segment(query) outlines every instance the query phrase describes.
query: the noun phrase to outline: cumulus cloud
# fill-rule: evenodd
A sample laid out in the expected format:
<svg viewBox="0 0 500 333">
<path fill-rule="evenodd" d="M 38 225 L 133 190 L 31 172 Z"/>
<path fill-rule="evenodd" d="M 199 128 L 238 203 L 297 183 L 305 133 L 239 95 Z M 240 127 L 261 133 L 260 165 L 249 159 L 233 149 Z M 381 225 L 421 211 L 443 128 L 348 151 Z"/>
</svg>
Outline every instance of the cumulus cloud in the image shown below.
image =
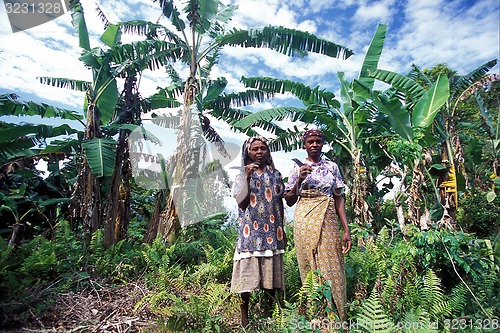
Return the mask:
<svg viewBox="0 0 500 333">
<path fill-rule="evenodd" d="M 229 0 L 225 3 L 239 5 L 229 27 L 253 28 L 271 25 L 280 25 L 310 32 L 353 50 L 355 55 L 344 61 L 312 54 L 304 58 L 291 58 L 269 50 L 249 49 L 230 47 L 223 49 L 220 63 L 214 69 L 212 77 L 227 77 L 229 91 L 242 91 L 241 76 L 268 76 L 299 81 L 314 87 L 319 85 L 330 90 L 338 90 L 336 72 L 343 71 L 349 80 L 357 77 L 367 48 L 379 22 L 386 23 L 388 27 L 385 44 L 379 67 L 403 73 L 407 72 L 411 63 L 415 63 L 422 67 L 429 67 L 442 62 L 463 73 L 499 56 L 499 5 L 497 0 L 481 0 L 473 2 L 424 0 L 407 2 L 392 0 L 369 1 L 340 0 L 292 0 L 285 2 L 277 0 Z M 12 34 L 4 7 L 0 5 L 0 69 L 9 79 L 0 81 L 0 92 L 15 91 L 21 94 L 26 93 L 75 107 L 80 107 L 83 94 L 42 85 L 36 78 L 40 76 L 65 77 L 90 81 L 90 71 L 84 67 L 77 57 L 82 53 L 68 13 L 55 20 L 29 30 Z M 99 5 L 111 22 L 140 19 L 168 25 L 157 4 L 149 0 L 124 0 L 120 1 L 100 1 Z M 103 46 L 99 39 L 103 31 L 103 24 L 96 14 L 94 0 L 81 0 L 93 46 Z M 147 96 L 155 92 L 157 87 L 168 85 L 168 80 L 163 70 L 153 72 L 145 71 L 141 80 L 141 95 Z M 180 0 L 176 2 L 181 12 L 185 2 Z M 184 76 L 185 71 L 179 67 Z"/>
</svg>

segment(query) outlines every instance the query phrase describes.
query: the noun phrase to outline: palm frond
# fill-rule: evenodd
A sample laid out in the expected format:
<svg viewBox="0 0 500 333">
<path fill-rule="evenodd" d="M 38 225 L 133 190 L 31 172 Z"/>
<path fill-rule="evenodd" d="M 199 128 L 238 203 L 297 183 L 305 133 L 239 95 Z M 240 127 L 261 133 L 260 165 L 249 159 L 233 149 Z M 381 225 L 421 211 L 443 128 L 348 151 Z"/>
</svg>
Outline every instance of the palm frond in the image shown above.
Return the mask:
<svg viewBox="0 0 500 333">
<path fill-rule="evenodd" d="M 37 77 L 41 83 L 59 88 L 71 89 L 72 90 L 85 92 L 91 88 L 91 82 L 71 79 L 64 78 L 42 77 Z"/>
<path fill-rule="evenodd" d="M 334 94 L 318 87 L 312 88 L 299 82 L 281 79 L 276 79 L 268 77 L 252 77 L 250 78 L 242 77 L 241 81 L 248 87 L 274 94 L 278 93 L 283 94 L 289 92 L 306 104 L 326 104 L 326 105 L 339 108 L 341 104 L 333 98 L 335 98 Z"/>
<path fill-rule="evenodd" d="M 182 58 L 183 52 L 177 45 L 169 42 L 153 40 L 144 40 L 116 46 L 109 50 L 110 61 L 120 65 L 118 69 L 114 69 L 115 75 L 119 75 L 124 68 L 136 67 L 138 71 L 147 68 L 153 69 L 158 68 L 167 64 L 171 61 L 176 61 Z"/>
<path fill-rule="evenodd" d="M 248 89 L 244 91 L 235 93 L 226 94 L 222 94 L 213 100 L 208 103 L 204 104 L 205 109 L 225 109 L 233 107 L 238 107 L 250 105 L 256 102 L 261 102 L 274 96 L 273 94 L 265 91 Z"/>
<path fill-rule="evenodd" d="M 178 127 L 180 123 L 180 118 L 179 116 L 171 115 L 158 115 L 160 116 L 155 115 L 155 116 L 151 118 L 151 122 L 159 126 L 173 129 Z"/>
<path fill-rule="evenodd" d="M 271 121 L 282 120 L 288 117 L 291 117 L 296 114 L 302 114 L 306 112 L 306 110 L 302 108 L 292 107 L 279 107 L 257 111 L 250 114 L 244 118 L 235 123 L 234 126 L 244 129 L 253 126 L 259 126 L 270 127 L 268 125 Z M 268 130 L 268 127 L 263 129 Z"/>
<path fill-rule="evenodd" d="M 293 129 L 287 129 L 286 132 L 280 134 L 269 142 L 269 146 L 271 151 L 283 151 L 288 152 L 300 149 L 302 145 L 301 137 L 302 139 L 302 133 L 295 125 Z"/>
<path fill-rule="evenodd" d="M 203 126 L 203 130 L 204 136 L 208 141 L 214 143 L 217 149 L 224 158 L 229 158 L 230 156 L 226 149 L 225 150 L 224 141 L 222 138 L 212 126 L 208 125 L 209 126 Z"/>
<path fill-rule="evenodd" d="M 74 119 L 79 120 L 83 119 L 83 116 L 79 115 L 76 111 L 64 109 L 49 105 L 45 103 L 39 103 L 31 101 L 24 101 L 16 93 L 8 93 L 6 94 L 0 94 L 0 115 L 30 116 L 35 115 L 43 117 L 51 117 L 65 119 Z"/>
<path fill-rule="evenodd" d="M 395 88 L 405 93 L 409 99 L 415 101 L 425 94 L 426 90 L 415 81 L 411 78 L 397 73 L 385 70 L 376 69 L 372 72 L 370 72 L 370 76 L 381 81 L 391 85 Z"/>
<path fill-rule="evenodd" d="M 453 98 L 459 95 L 479 80 L 480 80 L 498 63 L 497 58 L 482 65 L 465 75 L 457 77 L 455 82 L 451 84 L 450 91 L 451 91 L 450 98 Z"/>
<path fill-rule="evenodd" d="M 346 59 L 354 53 L 351 50 L 327 40 L 318 37 L 310 33 L 284 27 L 268 26 L 262 29 L 258 29 L 242 30 L 234 28 L 228 33 L 218 37 L 215 42 L 219 45 L 226 45 L 246 47 L 267 48 L 271 49 L 288 56 L 303 56 L 310 52 L 316 53 L 340 59 Z"/>
</svg>

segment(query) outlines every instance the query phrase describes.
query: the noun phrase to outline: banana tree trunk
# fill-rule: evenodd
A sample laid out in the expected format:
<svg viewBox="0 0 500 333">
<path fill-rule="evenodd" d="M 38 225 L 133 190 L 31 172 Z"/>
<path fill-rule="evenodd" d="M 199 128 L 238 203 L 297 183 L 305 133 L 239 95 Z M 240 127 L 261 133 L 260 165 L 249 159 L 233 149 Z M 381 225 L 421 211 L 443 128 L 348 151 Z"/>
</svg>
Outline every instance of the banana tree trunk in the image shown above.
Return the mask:
<svg viewBox="0 0 500 333">
<path fill-rule="evenodd" d="M 367 194 L 367 189 L 368 185 L 367 178 L 366 174 L 367 174 L 366 168 L 362 165 L 361 160 L 361 150 L 356 150 L 353 156 L 354 173 L 353 176 L 353 186 L 351 198 L 354 212 L 354 222 L 359 225 L 364 226 L 373 222 L 373 218 L 365 199 Z"/>
<path fill-rule="evenodd" d="M 130 157 L 129 138 L 131 131 L 127 129 L 120 129 L 119 134 L 114 171 L 110 186 L 111 190 L 109 194 L 105 209 L 105 216 L 104 247 L 107 248 L 126 237 L 130 218 L 131 188 L 132 169 Z M 129 72 L 125 80 L 124 87 L 123 112 L 117 117 L 120 117 L 120 123 L 127 124 L 132 124 L 140 122 L 140 102 L 136 84 L 137 80 L 135 72 Z"/>
<path fill-rule="evenodd" d="M 130 203 L 131 199 L 130 181 L 132 176 L 128 142 L 127 138 L 130 132 L 129 130 L 120 130 L 116 156 L 115 166 L 113 176 L 111 180 L 110 192 L 106 201 L 106 206 L 104 212 L 105 226 L 103 243 L 105 248 L 115 244 L 126 237 L 128 227 L 130 218 Z"/>
<path fill-rule="evenodd" d="M 166 200 L 157 200 L 155 207 L 155 212 L 161 211 L 161 213 L 156 213 L 152 216 L 145 240 L 152 242 L 159 233 L 166 242 L 173 242 L 177 236 L 182 226 L 194 222 L 196 216 L 195 209 L 196 200 L 193 200 L 197 193 L 199 187 L 197 181 L 199 173 L 200 157 L 200 147 L 198 144 L 198 139 L 193 132 L 196 132 L 196 127 L 201 127 L 198 120 L 193 118 L 196 114 L 196 105 L 193 104 L 198 91 L 198 87 L 194 79 L 190 79 L 187 83 L 184 96 L 184 109 L 181 115 L 181 119 L 177 139 L 177 146 L 174 155 L 175 166 L 173 171 L 173 175 Z M 157 197 L 161 196 L 160 191 Z"/>
<path fill-rule="evenodd" d="M 77 178 L 72 196 L 72 201 L 69 206 L 70 219 L 70 223 L 73 229 L 78 229 L 80 222 L 85 233 L 89 232 L 91 233 L 95 231 L 100 227 L 102 222 L 101 213 L 102 204 L 101 195 L 101 186 L 100 179 L 94 176 L 85 158 L 82 156 L 80 162 L 80 169 Z M 87 110 L 87 125 L 85 130 L 83 139 L 86 140 L 97 138 L 100 132 L 100 113 L 97 106 L 90 101 Z"/>
<path fill-rule="evenodd" d="M 442 163 L 446 166 L 448 171 L 445 178 L 437 185 L 440 190 L 440 201 L 443 208 L 443 214 L 440 223 L 450 229 L 456 229 L 456 217 L 458 206 L 457 172 L 460 172 L 464 176 L 467 185 L 467 176 L 464 165 L 463 150 L 459 137 L 456 133 L 455 126 L 452 118 L 445 118 L 445 124 L 447 133 L 452 133 L 450 137 L 445 140 L 442 149 Z"/>
<path fill-rule="evenodd" d="M 406 185 L 405 180 L 408 172 L 406 164 L 403 167 L 403 169 L 400 168 L 398 164 L 394 162 L 391 166 L 390 174 L 398 174 L 400 177 L 400 182 L 395 185 L 394 191 L 394 195 L 393 200 L 396 212 L 396 215 L 400 229 L 404 237 L 407 238 L 408 234 L 408 228 L 406 227 L 406 223 L 403 204 L 403 200 L 402 199 L 405 194 L 406 189 Z"/>
<path fill-rule="evenodd" d="M 420 224 L 420 201 L 421 203 L 420 194 L 420 185 L 424 183 L 425 177 L 420 168 L 422 161 L 418 159 L 414 159 L 414 166 L 412 172 L 411 184 L 410 187 L 407 201 L 408 209 L 408 218 L 411 223 L 417 226 Z"/>
</svg>

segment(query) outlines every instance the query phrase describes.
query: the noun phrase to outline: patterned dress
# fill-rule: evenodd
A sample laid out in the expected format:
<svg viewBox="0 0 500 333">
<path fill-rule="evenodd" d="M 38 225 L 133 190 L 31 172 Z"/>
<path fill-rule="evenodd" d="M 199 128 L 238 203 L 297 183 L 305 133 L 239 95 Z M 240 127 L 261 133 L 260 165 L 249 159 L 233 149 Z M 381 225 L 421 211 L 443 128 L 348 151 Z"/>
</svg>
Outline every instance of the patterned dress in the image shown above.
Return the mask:
<svg viewBox="0 0 500 333">
<path fill-rule="evenodd" d="M 305 160 L 303 162 L 311 165 L 313 170 L 302 183 L 299 192 L 299 198 L 294 215 L 294 241 L 301 279 L 304 280 L 310 270 L 320 270 L 323 278 L 332 282 L 332 294 L 340 319 L 345 321 L 346 282 L 342 244 L 339 225 L 337 221 L 333 196 L 334 192 L 342 191 L 345 186 L 336 163 L 325 160 L 315 163 Z M 299 167 L 295 164 L 290 173 L 289 180 L 285 187 L 287 191 L 292 190 L 298 180 L 299 172 Z"/>
<path fill-rule="evenodd" d="M 250 203 L 245 210 L 239 209 L 238 224 L 238 237 L 235 251 L 231 286 L 232 292 L 241 293 L 261 289 L 277 289 L 284 290 L 284 277 L 283 256 L 285 245 L 283 225 L 283 200 L 284 186 L 281 172 L 267 165 L 265 173 L 259 174 L 254 170 L 249 183 L 250 197 Z M 241 173 L 236 176 L 233 188 L 233 195 L 236 197 L 243 187 L 246 181 L 245 173 Z"/>
</svg>

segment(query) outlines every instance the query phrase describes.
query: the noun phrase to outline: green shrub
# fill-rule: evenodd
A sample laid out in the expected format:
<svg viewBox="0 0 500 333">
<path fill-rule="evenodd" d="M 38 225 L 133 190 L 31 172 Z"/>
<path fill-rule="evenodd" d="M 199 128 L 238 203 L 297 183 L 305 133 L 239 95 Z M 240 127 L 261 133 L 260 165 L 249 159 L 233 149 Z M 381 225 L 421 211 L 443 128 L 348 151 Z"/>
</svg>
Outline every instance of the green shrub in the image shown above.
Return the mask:
<svg viewBox="0 0 500 333">
<path fill-rule="evenodd" d="M 464 199 L 460 206 L 460 212 L 458 219 L 459 224 L 465 228 L 469 232 L 475 234 L 480 238 L 493 238 L 500 228 L 500 196 L 497 196 L 493 202 L 488 202 L 485 193 L 474 193 Z"/>
</svg>

